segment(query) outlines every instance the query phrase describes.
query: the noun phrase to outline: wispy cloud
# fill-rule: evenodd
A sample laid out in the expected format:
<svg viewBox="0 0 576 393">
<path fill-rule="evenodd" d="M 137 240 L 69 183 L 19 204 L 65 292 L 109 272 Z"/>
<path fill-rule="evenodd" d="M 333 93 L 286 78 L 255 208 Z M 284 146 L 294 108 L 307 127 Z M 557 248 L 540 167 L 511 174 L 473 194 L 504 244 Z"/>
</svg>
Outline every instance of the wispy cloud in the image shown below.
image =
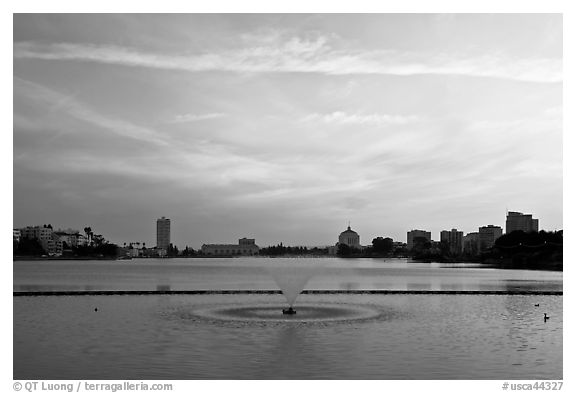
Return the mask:
<svg viewBox="0 0 576 393">
<path fill-rule="evenodd" d="M 35 42 L 18 42 L 14 44 L 14 59 L 64 60 L 93 62 L 129 66 L 193 72 L 220 71 L 245 73 L 274 72 L 316 73 L 334 75 L 361 74 L 376 74 L 406 76 L 415 75 L 451 75 L 499 78 L 532 82 L 562 82 L 562 60 L 555 58 L 515 58 L 497 54 L 488 54 L 481 56 L 441 53 L 431 54 L 404 52 L 389 50 L 333 49 L 327 37 L 322 36 L 312 39 L 290 38 L 273 45 L 251 46 L 239 49 L 216 50 L 206 53 L 174 54 L 153 53 L 114 45 L 103 45 L 64 43 L 43 44 Z"/>
<path fill-rule="evenodd" d="M 207 120 L 218 119 L 227 117 L 227 114 L 221 113 L 213 113 L 199 114 L 189 113 L 187 114 L 182 114 L 174 116 L 174 118 L 166 122 L 169 123 L 184 123 L 202 121 Z"/>
<path fill-rule="evenodd" d="M 263 184 L 274 184 L 274 179 L 277 169 L 275 165 L 259 160 L 241 152 L 234 152 L 229 146 L 214 141 L 198 140 L 192 145 L 186 144 L 181 140 L 177 142 L 170 137 L 150 127 L 134 124 L 126 120 L 110 117 L 97 111 L 73 96 L 65 94 L 34 82 L 14 77 L 14 92 L 16 96 L 24 98 L 30 102 L 35 102 L 50 112 L 57 112 L 58 116 L 51 117 L 44 122 L 35 116 L 27 116 L 16 109 L 14 120 L 15 129 L 23 129 L 37 131 L 51 131 L 44 134 L 53 134 L 53 129 L 65 133 L 78 132 L 79 128 L 71 128 L 65 125 L 50 123 L 63 115 L 87 123 L 91 126 L 112 132 L 108 139 L 109 143 L 104 152 L 98 147 L 84 146 L 78 149 L 78 154 L 54 154 L 54 150 L 46 150 L 46 156 L 41 159 L 27 155 L 18 160 L 19 165 L 26 165 L 40 171 L 83 173 L 105 173 L 118 175 L 169 180 L 175 179 L 194 188 L 201 187 L 228 187 L 247 180 Z M 124 152 L 115 142 L 121 137 L 148 143 L 154 147 L 145 155 L 139 156 L 131 151 Z M 203 115 L 197 115 L 195 119 L 220 117 L 225 114 L 212 113 Z M 181 121 L 193 121 L 190 115 L 182 115 Z"/>
<path fill-rule="evenodd" d="M 71 96 L 56 91 L 41 85 L 19 78 L 14 78 L 14 90 L 15 94 L 23 94 L 29 99 L 43 102 L 51 106 L 53 111 L 58 110 L 62 111 L 74 118 L 113 132 L 118 135 L 125 137 L 158 145 L 165 146 L 169 146 L 169 140 L 157 131 L 150 128 L 134 124 L 124 120 L 111 118 L 103 115 Z"/>
<path fill-rule="evenodd" d="M 419 120 L 419 117 L 413 115 L 407 116 L 383 114 L 379 114 L 375 113 L 371 114 L 351 114 L 340 111 L 325 114 L 314 113 L 306 116 L 301 120 L 304 122 L 319 122 L 327 124 L 342 125 L 371 125 L 376 126 L 401 125 L 415 122 Z"/>
</svg>

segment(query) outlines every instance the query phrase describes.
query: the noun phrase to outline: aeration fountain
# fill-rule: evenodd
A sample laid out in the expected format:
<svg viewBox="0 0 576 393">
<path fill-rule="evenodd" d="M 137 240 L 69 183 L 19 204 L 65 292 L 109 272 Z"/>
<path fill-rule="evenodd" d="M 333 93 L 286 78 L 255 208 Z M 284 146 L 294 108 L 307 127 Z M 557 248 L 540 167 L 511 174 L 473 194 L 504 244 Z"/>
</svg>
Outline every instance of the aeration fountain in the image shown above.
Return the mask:
<svg viewBox="0 0 576 393">
<path fill-rule="evenodd" d="M 293 306 L 298 296 L 312 277 L 320 273 L 321 267 L 317 266 L 312 267 L 308 266 L 303 266 L 295 262 L 288 265 L 278 265 L 267 267 L 267 271 L 273 278 L 287 300 L 289 307 L 282 310 L 282 314 L 287 315 L 294 315 L 297 313 Z"/>
</svg>

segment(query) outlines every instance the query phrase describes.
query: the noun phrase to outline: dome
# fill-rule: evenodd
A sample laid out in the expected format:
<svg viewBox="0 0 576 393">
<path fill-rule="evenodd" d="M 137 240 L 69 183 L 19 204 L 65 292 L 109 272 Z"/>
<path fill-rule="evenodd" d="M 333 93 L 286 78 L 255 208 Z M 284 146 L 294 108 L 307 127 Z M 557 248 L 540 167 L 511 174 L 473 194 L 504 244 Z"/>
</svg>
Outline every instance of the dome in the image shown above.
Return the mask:
<svg viewBox="0 0 576 393">
<path fill-rule="evenodd" d="M 358 233 L 352 230 L 351 229 L 349 225 L 348 228 L 343 232 L 339 235 L 339 238 L 338 243 L 340 244 L 344 244 L 350 247 L 359 248 L 361 248 L 360 243 L 360 237 Z"/>
<path fill-rule="evenodd" d="M 348 230 L 346 230 L 340 234 L 356 234 L 358 233 L 352 230 L 351 229 L 349 225 L 347 229 Z"/>
</svg>

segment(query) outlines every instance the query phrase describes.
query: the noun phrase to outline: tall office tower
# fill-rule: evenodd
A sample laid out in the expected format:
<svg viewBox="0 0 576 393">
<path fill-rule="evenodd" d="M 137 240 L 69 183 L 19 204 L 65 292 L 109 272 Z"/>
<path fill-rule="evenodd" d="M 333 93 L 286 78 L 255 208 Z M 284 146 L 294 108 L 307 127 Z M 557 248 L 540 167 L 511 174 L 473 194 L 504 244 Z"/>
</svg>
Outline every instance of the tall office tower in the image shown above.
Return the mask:
<svg viewBox="0 0 576 393">
<path fill-rule="evenodd" d="M 479 251 L 481 252 L 486 250 L 492 247 L 497 239 L 502 235 L 502 228 L 498 226 L 488 225 L 489 226 L 479 227 Z"/>
<path fill-rule="evenodd" d="M 520 212 L 508 212 L 506 219 L 506 234 L 510 233 L 513 231 L 521 230 L 527 233 L 529 232 L 538 231 L 538 219 L 533 219 L 531 214 L 524 214 Z"/>
<path fill-rule="evenodd" d="M 412 230 L 408 232 L 407 233 L 407 249 L 411 251 L 414 245 L 414 240 L 418 238 L 422 238 L 429 242 L 431 242 L 431 232 L 429 232 L 422 230 Z"/>
<path fill-rule="evenodd" d="M 441 231 L 440 236 L 440 241 L 446 243 L 449 248 L 449 252 L 452 254 L 456 254 L 458 255 L 462 253 L 463 249 L 463 232 L 456 229 L 452 229 L 451 231 Z"/>
<path fill-rule="evenodd" d="M 170 219 L 163 217 L 157 220 L 157 248 L 159 249 L 168 250 L 170 243 Z"/>
</svg>

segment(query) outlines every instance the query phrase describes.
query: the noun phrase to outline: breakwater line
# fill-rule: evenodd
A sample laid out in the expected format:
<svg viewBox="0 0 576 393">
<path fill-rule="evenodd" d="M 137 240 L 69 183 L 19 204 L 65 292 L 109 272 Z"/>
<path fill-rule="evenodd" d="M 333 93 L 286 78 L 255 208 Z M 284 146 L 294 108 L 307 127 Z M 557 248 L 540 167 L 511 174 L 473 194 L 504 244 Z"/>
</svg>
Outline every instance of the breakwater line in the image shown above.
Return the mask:
<svg viewBox="0 0 576 393">
<path fill-rule="evenodd" d="M 264 294 L 269 295 L 282 294 L 281 290 L 95 290 L 93 291 L 16 291 L 12 293 L 16 297 L 27 296 L 104 296 L 121 295 L 125 296 L 158 295 L 241 295 Z M 309 295 L 339 295 L 343 294 L 352 295 L 535 295 L 562 296 L 564 291 L 541 291 L 519 290 L 514 291 L 482 290 L 382 290 L 378 289 L 372 290 L 303 290 L 300 294 Z"/>
</svg>

